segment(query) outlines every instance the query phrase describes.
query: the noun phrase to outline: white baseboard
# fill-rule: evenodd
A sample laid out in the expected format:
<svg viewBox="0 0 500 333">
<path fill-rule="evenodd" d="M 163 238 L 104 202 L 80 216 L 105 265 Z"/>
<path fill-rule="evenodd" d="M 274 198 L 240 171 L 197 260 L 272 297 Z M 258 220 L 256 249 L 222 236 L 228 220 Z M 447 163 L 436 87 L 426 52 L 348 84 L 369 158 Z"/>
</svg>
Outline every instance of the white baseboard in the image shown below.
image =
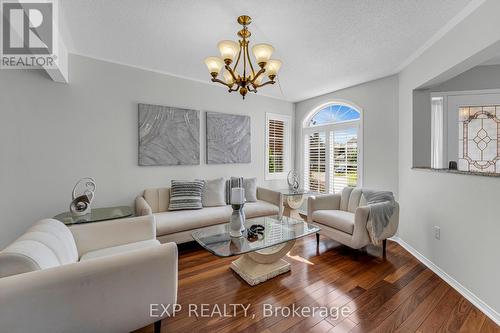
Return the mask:
<svg viewBox="0 0 500 333">
<path fill-rule="evenodd" d="M 440 268 L 399 237 L 393 237 L 389 238 L 399 244 L 416 258 L 422 263 L 430 269 L 475 306 L 498 325 L 500 325 L 500 314 L 470 291 L 453 278 Z"/>
</svg>

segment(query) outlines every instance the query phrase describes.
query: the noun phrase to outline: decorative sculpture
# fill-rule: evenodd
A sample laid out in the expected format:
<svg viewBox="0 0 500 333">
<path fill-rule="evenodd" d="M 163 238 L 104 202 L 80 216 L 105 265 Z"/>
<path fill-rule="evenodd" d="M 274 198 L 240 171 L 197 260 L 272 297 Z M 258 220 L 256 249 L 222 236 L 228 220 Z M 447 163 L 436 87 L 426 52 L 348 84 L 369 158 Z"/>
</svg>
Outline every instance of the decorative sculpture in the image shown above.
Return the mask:
<svg viewBox="0 0 500 333">
<path fill-rule="evenodd" d="M 289 173 L 288 172 L 287 179 L 288 185 L 290 190 L 295 191 L 297 191 L 299 188 L 300 184 L 298 175 L 296 171 L 292 169 Z"/>
<path fill-rule="evenodd" d="M 84 177 L 78 181 L 75 185 L 73 189 L 72 196 L 72 200 L 69 209 L 72 214 L 78 216 L 82 216 L 90 213 L 91 208 L 91 204 L 95 196 L 96 184 L 94 179 L 89 177 Z M 81 190 L 78 193 L 77 190 Z"/>
</svg>

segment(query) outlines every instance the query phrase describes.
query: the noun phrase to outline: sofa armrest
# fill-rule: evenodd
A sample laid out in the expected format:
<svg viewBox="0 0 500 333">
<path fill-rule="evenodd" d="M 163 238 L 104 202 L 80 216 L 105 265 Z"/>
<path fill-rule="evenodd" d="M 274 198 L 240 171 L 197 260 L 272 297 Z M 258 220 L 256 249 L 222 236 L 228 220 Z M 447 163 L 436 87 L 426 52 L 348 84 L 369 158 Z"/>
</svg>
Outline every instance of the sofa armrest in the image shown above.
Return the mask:
<svg viewBox="0 0 500 333">
<path fill-rule="evenodd" d="M 150 304 L 175 304 L 177 300 L 178 275 L 177 248 L 174 242 L 154 247 L 52 268 L 12 276 L 0 279 L 0 319 L 2 331 L 9 332 L 128 332 L 145 326 L 160 319 L 150 316 Z"/>
<path fill-rule="evenodd" d="M 279 207 L 279 215 L 281 216 L 283 212 L 283 198 L 281 193 L 277 191 L 275 191 L 261 187 L 257 187 L 257 199 L 271 203 Z"/>
<path fill-rule="evenodd" d="M 341 194 L 327 194 L 329 195 L 310 196 L 308 199 L 308 222 L 312 222 L 312 213 L 317 210 L 340 210 L 340 204 Z"/>
<path fill-rule="evenodd" d="M 90 251 L 146 240 L 156 239 L 156 227 L 154 215 L 148 215 L 146 216 L 135 217 L 92 223 L 71 225 L 69 228 L 72 233 L 76 243 L 79 255 L 80 256 Z"/>
<path fill-rule="evenodd" d="M 137 196 L 136 200 L 135 201 L 135 210 L 136 216 L 141 216 L 150 215 L 152 214 L 152 210 L 150 206 L 144 198 L 143 196 Z"/>
</svg>

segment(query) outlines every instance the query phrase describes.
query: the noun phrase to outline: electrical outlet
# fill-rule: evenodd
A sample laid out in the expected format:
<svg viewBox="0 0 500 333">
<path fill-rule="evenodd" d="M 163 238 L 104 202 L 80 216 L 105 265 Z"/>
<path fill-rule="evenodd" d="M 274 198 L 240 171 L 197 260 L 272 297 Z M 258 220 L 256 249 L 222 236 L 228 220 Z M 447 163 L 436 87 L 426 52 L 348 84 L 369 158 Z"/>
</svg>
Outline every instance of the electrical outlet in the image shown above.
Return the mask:
<svg viewBox="0 0 500 333">
<path fill-rule="evenodd" d="M 434 233 L 435 239 L 440 240 L 440 227 L 438 226 L 434 226 Z"/>
</svg>

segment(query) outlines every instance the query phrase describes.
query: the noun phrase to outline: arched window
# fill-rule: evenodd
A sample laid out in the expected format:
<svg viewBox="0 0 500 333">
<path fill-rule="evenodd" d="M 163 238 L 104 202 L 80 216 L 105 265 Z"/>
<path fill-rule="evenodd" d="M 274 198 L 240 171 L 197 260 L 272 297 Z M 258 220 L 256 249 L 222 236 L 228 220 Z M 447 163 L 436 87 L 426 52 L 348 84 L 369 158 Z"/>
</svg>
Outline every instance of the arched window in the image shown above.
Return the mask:
<svg viewBox="0 0 500 333">
<path fill-rule="evenodd" d="M 311 191 L 334 193 L 340 192 L 344 187 L 361 185 L 361 160 L 360 156 L 361 136 L 361 110 L 353 105 L 342 102 L 331 102 L 312 111 L 303 123 L 304 145 L 304 175 L 303 175 L 305 187 Z"/>
</svg>

